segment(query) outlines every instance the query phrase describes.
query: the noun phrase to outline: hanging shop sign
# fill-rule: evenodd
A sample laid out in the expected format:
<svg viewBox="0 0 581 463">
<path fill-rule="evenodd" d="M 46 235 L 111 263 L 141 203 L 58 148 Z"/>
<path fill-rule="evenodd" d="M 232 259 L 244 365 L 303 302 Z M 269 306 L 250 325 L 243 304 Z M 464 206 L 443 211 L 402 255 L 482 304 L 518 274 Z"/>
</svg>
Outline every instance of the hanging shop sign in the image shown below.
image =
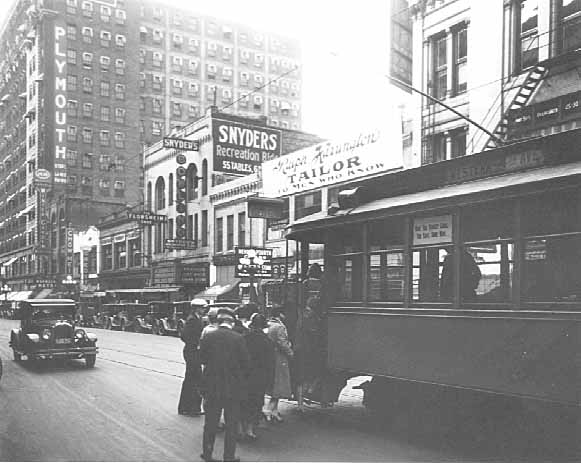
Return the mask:
<svg viewBox="0 0 581 463">
<path fill-rule="evenodd" d="M 440 216 L 415 218 L 413 225 L 413 246 L 424 245 L 428 245 L 446 243 L 452 243 L 452 215 L 444 215 Z"/>
<path fill-rule="evenodd" d="M 258 171 L 259 166 L 264 162 L 281 156 L 281 131 L 274 129 L 218 119 L 213 119 L 213 139 L 214 159 L 213 166 L 215 172 L 220 172 L 245 175 Z"/>
<path fill-rule="evenodd" d="M 264 163 L 262 167 L 262 174 L 264 195 L 273 198 L 320 188 L 325 186 L 369 176 L 402 167 L 403 163 L 401 140 L 401 135 L 389 137 L 386 132 L 378 130 L 370 130 L 359 134 L 351 138 L 340 141 L 328 141 L 303 149 Z"/>
<path fill-rule="evenodd" d="M 34 174 L 34 185 L 40 189 L 49 187 L 51 183 L 52 175 L 49 170 L 43 169 L 37 169 Z"/>
<path fill-rule="evenodd" d="M 248 217 L 251 218 L 280 219 L 283 217 L 283 209 L 285 202 L 283 199 L 277 198 L 248 197 L 247 199 Z"/>
<path fill-rule="evenodd" d="M 187 182 L 186 175 L 187 171 L 183 166 L 178 164 L 176 171 L 176 189 L 175 208 L 176 212 L 175 221 L 175 237 L 180 241 L 186 241 L 187 231 Z M 166 249 L 195 249 L 195 247 L 188 248 L 184 247 L 180 248 L 173 247 L 175 248 L 168 247 L 167 242 L 171 242 L 174 240 L 166 240 Z"/>
<path fill-rule="evenodd" d="M 66 42 L 66 29 L 61 26 L 55 26 L 55 47 L 54 51 L 55 67 L 54 85 L 55 123 L 56 141 L 55 146 L 53 171 L 54 169 L 54 182 L 64 184 L 67 180 L 66 147 L 66 141 L 65 136 L 67 128 L 67 65 Z"/>
<path fill-rule="evenodd" d="M 137 212 L 129 213 L 129 219 L 134 220 L 142 224 L 150 224 L 148 225 L 159 223 L 164 223 L 168 221 L 167 216 L 154 214 L 146 211 L 147 212 Z"/>
<path fill-rule="evenodd" d="M 167 149 L 175 149 L 185 151 L 199 151 L 199 140 L 189 140 L 180 138 L 168 137 L 163 137 L 163 147 Z"/>
<path fill-rule="evenodd" d="M 258 278 L 272 278 L 272 264 L 273 250 L 264 248 L 236 247 L 235 250 L 235 259 L 236 263 L 235 272 L 235 277 L 247 277 L 252 276 Z"/>
<path fill-rule="evenodd" d="M 72 274 L 73 272 L 74 245 L 74 230 L 69 227 L 66 231 L 66 270 L 67 274 Z"/>
</svg>

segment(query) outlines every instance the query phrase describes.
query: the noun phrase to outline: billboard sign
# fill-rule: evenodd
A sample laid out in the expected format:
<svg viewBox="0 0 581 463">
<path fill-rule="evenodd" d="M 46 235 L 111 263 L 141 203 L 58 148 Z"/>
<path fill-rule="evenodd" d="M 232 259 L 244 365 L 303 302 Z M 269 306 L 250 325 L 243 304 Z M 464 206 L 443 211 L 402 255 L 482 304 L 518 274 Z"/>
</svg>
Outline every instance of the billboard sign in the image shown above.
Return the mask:
<svg viewBox="0 0 581 463">
<path fill-rule="evenodd" d="M 213 119 L 213 171 L 234 174 L 247 175 L 258 171 L 259 166 L 264 162 L 281 156 L 281 130 L 251 125 L 225 120 Z"/>
<path fill-rule="evenodd" d="M 390 138 L 386 131 L 376 130 L 369 130 L 358 134 L 350 138 L 338 141 L 329 141 L 305 148 L 273 160 L 264 163 L 262 167 L 262 175 L 264 195 L 268 197 L 274 198 L 315 189 L 334 184 L 349 181 L 381 173 L 399 168 L 403 165 L 401 132 L 393 133 Z"/>
<path fill-rule="evenodd" d="M 166 239 L 164 243 L 165 250 L 193 250 L 197 249 L 196 242 L 195 240 L 185 239 L 181 239 L 178 238 L 174 239 Z"/>
<path fill-rule="evenodd" d="M 146 211 L 146 212 L 129 213 L 129 219 L 135 220 L 141 224 L 149 224 L 164 223 L 168 221 L 167 216 L 154 214 Z"/>
<path fill-rule="evenodd" d="M 236 247 L 235 250 L 235 260 L 236 264 L 235 271 L 235 277 L 247 277 L 252 276 L 258 278 L 272 278 L 272 264 L 273 250 L 264 248 Z"/>
</svg>

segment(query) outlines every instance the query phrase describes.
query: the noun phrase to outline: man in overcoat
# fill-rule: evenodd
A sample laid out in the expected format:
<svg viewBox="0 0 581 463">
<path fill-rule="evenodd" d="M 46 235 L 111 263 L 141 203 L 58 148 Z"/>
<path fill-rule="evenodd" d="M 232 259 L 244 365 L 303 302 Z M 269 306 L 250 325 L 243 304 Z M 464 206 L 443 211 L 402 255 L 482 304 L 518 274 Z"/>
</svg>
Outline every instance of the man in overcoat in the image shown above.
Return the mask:
<svg viewBox="0 0 581 463">
<path fill-rule="evenodd" d="M 246 384 L 249 367 L 249 356 L 245 342 L 242 336 L 232 330 L 235 320 L 233 311 L 227 308 L 223 308 L 218 311 L 218 329 L 205 335 L 201 342 L 200 349 L 200 358 L 203 365 L 202 388 L 204 397 L 205 419 L 203 434 L 203 447 L 201 458 L 206 461 L 215 461 L 212 456 L 215 439 L 222 410 L 224 411 L 224 417 L 226 426 L 223 457 L 224 461 L 240 461 L 235 455 L 236 451 L 236 438 L 238 425 L 240 418 L 240 402 L 246 398 Z"/>
<path fill-rule="evenodd" d="M 202 414 L 201 407 L 201 401 L 200 386 L 202 373 L 199 355 L 199 345 L 202 328 L 202 314 L 205 308 L 203 300 L 202 303 L 191 304 L 191 309 L 181 334 L 181 338 L 184 343 L 183 355 L 186 365 L 186 370 L 182 386 L 178 408 L 179 415 L 198 416 Z"/>
</svg>

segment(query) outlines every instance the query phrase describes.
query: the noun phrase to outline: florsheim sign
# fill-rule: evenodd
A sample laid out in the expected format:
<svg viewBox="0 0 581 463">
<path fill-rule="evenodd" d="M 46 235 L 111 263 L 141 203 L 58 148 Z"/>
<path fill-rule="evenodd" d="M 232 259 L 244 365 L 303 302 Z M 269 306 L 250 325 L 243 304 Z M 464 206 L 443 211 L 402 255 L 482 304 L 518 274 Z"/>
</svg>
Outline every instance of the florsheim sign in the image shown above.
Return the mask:
<svg viewBox="0 0 581 463">
<path fill-rule="evenodd" d="M 281 152 L 281 134 L 279 130 L 258 126 L 249 125 L 231 121 L 213 119 L 214 171 L 246 175 L 257 171 L 259 166 L 264 162 L 280 156 Z"/>
<path fill-rule="evenodd" d="M 325 186 L 365 177 L 400 168 L 403 164 L 401 141 L 401 132 L 397 135 L 394 128 L 394 134 L 389 134 L 384 131 L 374 130 L 362 132 L 348 139 L 337 141 L 327 141 L 266 162 L 262 165 L 263 192 L 266 197 L 278 197 L 319 188 Z"/>
</svg>

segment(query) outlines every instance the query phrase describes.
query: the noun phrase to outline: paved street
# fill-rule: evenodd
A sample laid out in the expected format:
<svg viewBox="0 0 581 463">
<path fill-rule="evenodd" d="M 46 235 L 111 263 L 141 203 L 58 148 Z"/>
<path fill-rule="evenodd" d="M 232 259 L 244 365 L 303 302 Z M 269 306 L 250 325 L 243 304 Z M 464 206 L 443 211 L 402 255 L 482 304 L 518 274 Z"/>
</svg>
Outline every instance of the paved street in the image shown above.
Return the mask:
<svg viewBox="0 0 581 463">
<path fill-rule="evenodd" d="M 14 321 L 0 320 L 0 354 L 4 361 L 4 374 L 0 382 L 0 461 L 168 461 L 199 460 L 203 418 L 190 418 L 177 415 L 176 408 L 184 366 L 181 359 L 181 341 L 175 338 L 141 334 L 94 330 L 99 337 L 100 351 L 95 369 L 87 370 L 82 360 L 62 364 L 47 362 L 38 364 L 14 363 L 8 345 L 9 329 L 18 323 Z M 476 461 L 503 460 L 502 455 L 509 455 L 505 461 L 523 460 L 516 454 L 497 449 L 448 440 L 445 446 L 425 435 L 371 426 L 353 391 L 346 389 L 340 404 L 330 409 L 311 408 L 303 415 L 299 415 L 292 404 L 285 404 L 286 422 L 260 429 L 258 442 L 240 444 L 239 455 L 246 461 L 395 461 L 399 462 Z M 526 460 L 547 461 L 546 455 L 532 453 Z M 219 438 L 214 456 L 221 457 L 222 442 Z"/>
</svg>

